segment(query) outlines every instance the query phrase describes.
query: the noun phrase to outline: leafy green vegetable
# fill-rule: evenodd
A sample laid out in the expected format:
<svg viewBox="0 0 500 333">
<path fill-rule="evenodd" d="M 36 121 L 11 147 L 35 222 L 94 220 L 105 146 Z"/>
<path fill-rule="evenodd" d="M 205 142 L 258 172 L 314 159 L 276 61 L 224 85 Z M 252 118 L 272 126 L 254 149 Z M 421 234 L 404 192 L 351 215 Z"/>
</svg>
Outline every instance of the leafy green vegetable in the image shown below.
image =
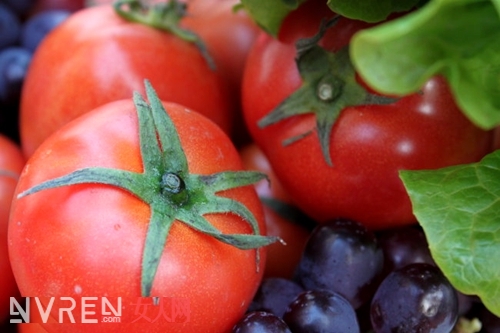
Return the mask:
<svg viewBox="0 0 500 333">
<path fill-rule="evenodd" d="M 256 23 L 269 33 L 275 36 L 278 34 L 281 23 L 286 16 L 292 11 L 298 7 L 300 3 L 304 2 L 306 0 L 241 0 L 241 2 L 249 13 Z"/>
<path fill-rule="evenodd" d="M 466 294 L 474 294 L 479 296 L 487 308 L 500 317 L 500 267 L 499 263 L 500 253 L 500 149 L 477 163 L 466 165 L 461 165 L 435 170 L 411 171 L 401 171 L 400 176 L 411 198 L 415 215 L 425 231 L 433 258 L 453 285 L 460 291 Z"/>
<path fill-rule="evenodd" d="M 407 11 L 411 9 L 421 1 L 419 0 L 328 0 L 327 4 L 333 11 L 343 16 L 353 19 L 362 20 L 368 22 L 377 22 L 385 20 L 391 13 Z"/>
<path fill-rule="evenodd" d="M 343 16 L 368 22 L 377 22 L 386 19 L 389 14 L 397 12 L 406 11 L 425 1 L 421 0 L 325 0 L 328 6 L 333 11 Z M 302 3 L 307 0 L 241 0 L 241 2 L 254 20 L 258 24 L 271 35 L 276 36 L 283 20 L 289 13 L 297 8 Z"/>
<path fill-rule="evenodd" d="M 447 78 L 457 102 L 465 114 L 480 127 L 488 129 L 500 124 L 500 90 L 499 86 L 500 54 L 500 0 L 432 0 L 421 8 L 405 16 L 358 33 L 353 37 L 350 52 L 353 63 L 363 79 L 376 90 L 383 93 L 401 95 L 417 92 L 429 78 L 436 75 L 442 75 Z"/>
</svg>

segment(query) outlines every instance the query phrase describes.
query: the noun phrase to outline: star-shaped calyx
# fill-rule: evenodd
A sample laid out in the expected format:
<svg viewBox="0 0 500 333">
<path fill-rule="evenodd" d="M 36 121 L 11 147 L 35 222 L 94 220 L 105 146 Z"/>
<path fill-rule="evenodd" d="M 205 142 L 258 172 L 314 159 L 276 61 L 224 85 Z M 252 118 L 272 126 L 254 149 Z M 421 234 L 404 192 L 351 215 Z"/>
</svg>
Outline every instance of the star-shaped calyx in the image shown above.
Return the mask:
<svg viewBox="0 0 500 333">
<path fill-rule="evenodd" d="M 336 52 L 330 52 L 318 45 L 326 30 L 335 25 L 339 18 L 338 16 L 329 21 L 323 21 L 317 34 L 310 38 L 300 39 L 296 44 L 297 53 L 296 58 L 297 67 L 302 79 L 302 85 L 268 114 L 258 121 L 258 127 L 263 128 L 288 118 L 303 114 L 314 113 L 316 117 L 316 126 L 322 153 L 327 164 L 333 166 L 330 154 L 330 136 L 335 122 L 344 108 L 351 106 L 377 104 L 389 104 L 394 102 L 398 99 L 372 94 L 356 81 L 356 73 L 350 59 L 348 45 Z M 308 132 L 285 140 L 284 145 L 290 144 L 312 133 Z"/>
<path fill-rule="evenodd" d="M 142 256 L 141 290 L 142 296 L 149 296 L 156 273 L 168 236 L 170 228 L 174 222 L 184 224 L 196 230 L 242 250 L 257 249 L 275 242 L 279 238 L 261 235 L 257 220 L 251 211 L 239 201 L 217 195 L 218 192 L 255 183 L 266 177 L 263 173 L 252 171 L 228 171 L 207 175 L 189 174 L 187 160 L 175 127 L 171 119 L 151 85 L 146 81 L 148 104 L 138 92 L 133 97 L 138 116 L 139 124 L 140 149 L 144 172 L 140 173 L 123 170 L 100 167 L 92 167 L 80 169 L 63 176 L 45 181 L 19 194 L 18 199 L 47 189 L 78 184 L 104 184 L 120 188 L 131 193 L 150 206 L 151 215 Z M 203 215 L 217 213 L 232 213 L 238 215 L 252 227 L 252 234 L 224 234 L 212 225 Z M 256 270 L 259 266 L 259 250 L 256 250 Z"/>
</svg>

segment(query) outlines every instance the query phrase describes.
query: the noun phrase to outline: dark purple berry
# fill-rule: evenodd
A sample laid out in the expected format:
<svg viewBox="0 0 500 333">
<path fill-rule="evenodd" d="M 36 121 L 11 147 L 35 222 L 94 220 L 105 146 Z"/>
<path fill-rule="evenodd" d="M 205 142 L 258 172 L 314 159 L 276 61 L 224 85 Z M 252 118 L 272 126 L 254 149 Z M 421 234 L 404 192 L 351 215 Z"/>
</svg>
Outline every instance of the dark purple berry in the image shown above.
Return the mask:
<svg viewBox="0 0 500 333">
<path fill-rule="evenodd" d="M 5 103 L 17 102 L 20 98 L 21 91 L 27 71 L 31 61 L 32 55 L 28 50 L 20 47 L 9 47 L 0 51 L 0 100 Z"/>
<path fill-rule="evenodd" d="M 385 230 L 379 233 L 378 236 L 379 243 L 384 253 L 384 275 L 386 275 L 393 270 L 400 268 L 412 263 L 425 263 L 434 264 L 425 235 L 419 227 L 412 226 L 403 227 Z"/>
<path fill-rule="evenodd" d="M 359 333 L 359 325 L 357 320 L 356 313 L 349 301 L 339 294 L 326 290 L 310 290 L 302 293 L 290 304 L 283 317 L 283 319 L 293 333 L 320 333 L 324 332 L 333 333 Z"/>
<path fill-rule="evenodd" d="M 70 16 L 71 12 L 63 10 L 47 10 L 38 13 L 28 19 L 23 26 L 21 33 L 21 46 L 33 52 L 35 51 L 40 43 L 46 36 L 50 32 Z"/>
<path fill-rule="evenodd" d="M 0 50 L 18 43 L 20 38 L 21 30 L 21 24 L 20 20 L 14 12 L 7 6 L 1 3 L 0 4 Z"/>
<path fill-rule="evenodd" d="M 250 307 L 252 311 L 258 310 L 272 313 L 279 317 L 282 317 L 287 307 L 298 295 L 304 291 L 302 287 L 294 281 L 283 278 L 273 277 L 263 279 L 263 280 L 256 294 Z"/>
<path fill-rule="evenodd" d="M 266 312 L 262 311 L 248 312 L 232 329 L 232 333 L 292 333 L 288 327 L 282 319 L 273 314 Z"/>
<path fill-rule="evenodd" d="M 453 287 L 439 269 L 434 265 L 423 263 L 414 263 L 391 272 L 382 282 L 373 297 L 370 310 L 372 327 L 375 333 L 411 332 L 425 333 L 449 333 L 457 320 L 458 306 L 457 295 Z"/>
<path fill-rule="evenodd" d="M 497 316 L 487 309 L 488 308 L 483 307 L 480 312 L 479 317 L 481 321 L 482 325 L 482 332 L 489 333 L 500 333 L 500 317 Z"/>
<path fill-rule="evenodd" d="M 379 282 L 379 278 L 383 269 L 383 253 L 374 234 L 366 229 L 363 225 L 347 219 L 339 219 L 320 225 L 314 229 L 306 245 L 294 278 L 307 290 L 324 289 L 339 293 L 351 302 L 352 306 L 356 309 L 370 300 Z"/>
<path fill-rule="evenodd" d="M 16 16 L 20 17 L 24 17 L 28 15 L 30 10 L 34 6 L 36 1 L 34 0 L 2 0 L 2 2 L 6 4 L 15 14 Z"/>
</svg>

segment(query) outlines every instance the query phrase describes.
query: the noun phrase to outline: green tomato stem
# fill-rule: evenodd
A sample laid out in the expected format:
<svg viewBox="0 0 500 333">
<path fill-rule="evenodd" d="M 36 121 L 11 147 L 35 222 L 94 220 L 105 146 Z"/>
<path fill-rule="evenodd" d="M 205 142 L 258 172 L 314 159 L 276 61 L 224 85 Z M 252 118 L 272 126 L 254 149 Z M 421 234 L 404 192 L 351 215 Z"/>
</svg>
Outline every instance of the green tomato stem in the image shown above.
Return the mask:
<svg viewBox="0 0 500 333">
<path fill-rule="evenodd" d="M 148 7 L 139 0 L 116 0 L 113 4 L 115 11 L 119 16 L 128 21 L 145 25 L 170 33 L 189 43 L 193 43 L 199 50 L 209 66 L 213 70 L 217 69 L 215 63 L 212 57 L 209 53 L 206 46 L 200 37 L 190 30 L 186 29 L 180 27 L 180 21 L 185 17 L 187 10 L 187 4 L 177 0 L 170 0 L 163 3 L 154 4 Z"/>
</svg>

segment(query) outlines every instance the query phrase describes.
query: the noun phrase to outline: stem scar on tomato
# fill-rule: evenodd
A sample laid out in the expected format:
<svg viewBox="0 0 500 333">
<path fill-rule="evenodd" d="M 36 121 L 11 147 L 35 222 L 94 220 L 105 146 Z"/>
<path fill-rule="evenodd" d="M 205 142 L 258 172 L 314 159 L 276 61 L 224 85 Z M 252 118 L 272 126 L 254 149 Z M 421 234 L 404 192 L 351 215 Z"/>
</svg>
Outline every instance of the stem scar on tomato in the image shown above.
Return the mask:
<svg viewBox="0 0 500 333">
<path fill-rule="evenodd" d="M 131 193 L 149 205 L 151 212 L 142 259 L 141 284 L 141 294 L 146 297 L 150 295 L 154 278 L 165 246 L 171 225 L 176 221 L 183 223 L 192 228 L 222 242 L 243 250 L 256 249 L 256 266 L 259 270 L 260 253 L 259 248 L 281 240 L 277 237 L 265 236 L 260 234 L 258 223 L 252 212 L 242 203 L 232 199 L 215 195 L 218 192 L 255 183 L 265 178 L 265 174 L 255 171 L 226 171 L 208 175 L 191 174 L 188 170 L 188 164 L 176 128 L 150 83 L 145 81 L 148 104 L 139 93 L 135 92 L 134 99 L 139 121 L 140 152 L 143 163 L 143 173 L 100 167 L 90 167 L 77 170 L 63 176 L 45 181 L 19 194 L 20 198 L 48 189 L 79 184 L 103 184 L 118 187 Z M 214 213 L 232 213 L 238 215 L 252 227 L 252 234 L 223 234 L 203 216 Z"/>
<path fill-rule="evenodd" d="M 190 30 L 180 27 L 179 22 L 186 14 L 187 4 L 178 0 L 173 0 L 147 5 L 143 1 L 137 0 L 116 0 L 113 4 L 116 13 L 123 18 L 129 21 L 139 23 L 169 32 L 183 40 L 194 44 L 200 51 L 209 66 L 212 70 L 216 70 L 216 64 L 212 57 L 209 53 L 205 44 L 199 36 Z"/>
<path fill-rule="evenodd" d="M 288 118 L 303 114 L 313 113 L 316 117 L 316 128 L 323 156 L 328 165 L 333 166 L 330 154 L 330 135 L 335 122 L 343 109 L 350 106 L 381 104 L 390 104 L 395 102 L 397 98 L 388 97 L 372 94 L 357 82 L 355 70 L 350 59 L 348 45 L 336 52 L 329 52 L 317 44 L 327 30 L 335 25 L 340 16 L 336 16 L 328 21 L 323 20 L 317 34 L 309 38 L 300 39 L 296 43 L 296 64 L 303 82 L 301 86 L 268 114 L 258 121 L 258 127 L 263 128 Z M 287 145 L 297 141 L 313 132 L 309 131 L 295 137 L 284 140 L 282 145 Z"/>
</svg>

